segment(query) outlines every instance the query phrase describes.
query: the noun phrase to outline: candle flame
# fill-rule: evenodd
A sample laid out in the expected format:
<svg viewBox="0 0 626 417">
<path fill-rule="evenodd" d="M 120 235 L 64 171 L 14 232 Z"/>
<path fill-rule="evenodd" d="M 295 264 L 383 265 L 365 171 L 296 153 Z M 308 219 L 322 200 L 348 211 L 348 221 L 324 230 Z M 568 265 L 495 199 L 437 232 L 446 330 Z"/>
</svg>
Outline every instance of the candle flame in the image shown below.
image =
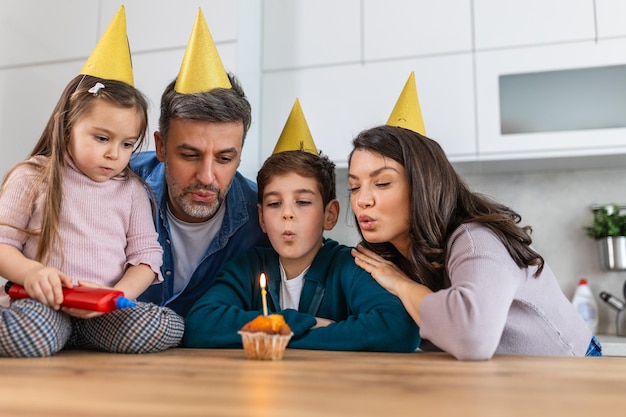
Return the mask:
<svg viewBox="0 0 626 417">
<path fill-rule="evenodd" d="M 260 281 L 262 300 L 263 315 L 267 317 L 268 313 L 266 295 L 267 294 L 266 287 L 266 278 L 264 273 L 261 273 L 260 277 Z"/>
</svg>

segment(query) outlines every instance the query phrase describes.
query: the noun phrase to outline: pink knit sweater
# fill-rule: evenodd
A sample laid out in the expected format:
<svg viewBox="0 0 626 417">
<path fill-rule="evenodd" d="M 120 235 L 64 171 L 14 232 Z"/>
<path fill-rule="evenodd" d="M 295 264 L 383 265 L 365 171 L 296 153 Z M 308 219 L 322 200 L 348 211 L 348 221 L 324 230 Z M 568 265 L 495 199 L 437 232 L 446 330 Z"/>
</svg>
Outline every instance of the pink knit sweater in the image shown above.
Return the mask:
<svg viewBox="0 0 626 417">
<path fill-rule="evenodd" d="M 63 170 L 63 194 L 59 226 L 62 245 L 54 247 L 48 265 L 59 269 L 72 278 L 75 284 L 78 280 L 90 281 L 109 287 L 113 286 L 120 280 L 128 265 L 147 264 L 157 275 L 155 282 L 163 281 L 160 272 L 162 260 L 162 249 L 158 242 L 147 192 L 139 181 L 134 179 L 120 180 L 114 179 L 103 182 L 94 182 L 71 163 Z M 34 168 L 24 164 L 12 173 L 0 198 L 0 222 L 31 230 L 40 230 L 45 198 L 45 192 L 38 192 L 33 205 L 29 206 L 29 195 L 34 186 Z M 37 248 L 38 236 L 31 236 L 7 226 L 0 226 L 0 243 L 9 244 L 21 250 L 26 257 L 33 259 Z M 40 163 L 45 163 L 45 157 L 33 157 Z"/>
</svg>

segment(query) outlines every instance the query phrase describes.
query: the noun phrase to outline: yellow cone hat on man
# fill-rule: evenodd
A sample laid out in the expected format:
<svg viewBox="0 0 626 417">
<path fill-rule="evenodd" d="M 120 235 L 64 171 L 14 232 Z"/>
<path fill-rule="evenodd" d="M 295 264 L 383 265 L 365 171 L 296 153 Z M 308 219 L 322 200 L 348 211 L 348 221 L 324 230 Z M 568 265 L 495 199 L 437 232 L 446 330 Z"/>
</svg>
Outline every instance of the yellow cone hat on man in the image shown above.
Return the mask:
<svg viewBox="0 0 626 417">
<path fill-rule="evenodd" d="M 313 140 L 313 138 L 303 113 L 299 100 L 296 99 L 288 118 L 272 153 L 273 154 L 286 151 L 299 150 L 318 155 L 320 155 Z"/>
<path fill-rule="evenodd" d="M 198 12 L 186 50 L 183 59 L 175 86 L 175 91 L 182 94 L 188 94 L 199 93 L 209 91 L 215 88 L 232 88 L 231 84 L 211 35 L 207 24 L 201 9 L 199 7 Z"/>
<path fill-rule="evenodd" d="M 401 93 L 389 118 L 386 124 L 392 126 L 396 126 L 408 129 L 426 136 L 425 128 L 418 98 L 414 72 L 411 73 Z"/>
<path fill-rule="evenodd" d="M 132 63 L 128 39 L 126 29 L 126 19 L 124 6 L 121 6 L 84 65 L 79 74 L 89 75 L 100 78 L 116 80 L 134 86 L 134 81 Z"/>
</svg>

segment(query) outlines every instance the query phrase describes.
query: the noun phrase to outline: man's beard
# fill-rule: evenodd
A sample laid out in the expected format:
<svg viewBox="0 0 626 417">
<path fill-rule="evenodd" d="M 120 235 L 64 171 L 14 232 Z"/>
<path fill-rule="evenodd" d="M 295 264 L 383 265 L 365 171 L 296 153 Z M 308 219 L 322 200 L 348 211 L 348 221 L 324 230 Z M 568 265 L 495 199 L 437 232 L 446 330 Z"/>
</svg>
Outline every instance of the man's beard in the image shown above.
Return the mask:
<svg viewBox="0 0 626 417">
<path fill-rule="evenodd" d="M 229 183 L 227 189 L 222 192 L 219 187 L 212 185 L 193 184 L 183 188 L 169 173 L 167 169 L 165 171 L 167 186 L 168 186 L 170 198 L 174 199 L 186 215 L 200 219 L 210 218 L 214 216 L 221 206 L 232 183 Z M 190 200 L 184 197 L 197 190 L 204 190 L 217 194 L 217 199 L 212 202 L 208 203 Z"/>
</svg>

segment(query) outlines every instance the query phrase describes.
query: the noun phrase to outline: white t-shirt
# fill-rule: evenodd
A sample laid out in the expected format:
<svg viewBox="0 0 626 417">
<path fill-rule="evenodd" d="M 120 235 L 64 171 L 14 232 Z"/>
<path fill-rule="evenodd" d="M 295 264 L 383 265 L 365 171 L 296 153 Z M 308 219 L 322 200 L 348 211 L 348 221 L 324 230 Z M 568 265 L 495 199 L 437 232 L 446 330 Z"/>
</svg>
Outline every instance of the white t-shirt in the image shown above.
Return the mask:
<svg viewBox="0 0 626 417">
<path fill-rule="evenodd" d="M 299 303 L 304 281 L 304 277 L 309 268 L 308 267 L 299 275 L 291 279 L 287 279 L 283 266 L 280 263 L 281 283 L 280 303 L 281 309 L 298 309 Z"/>
<path fill-rule="evenodd" d="M 190 223 L 182 221 L 173 215 L 168 204 L 167 213 L 170 229 L 170 235 L 174 258 L 174 295 L 179 294 L 187 285 L 190 280 L 193 273 L 202 260 L 210 243 L 217 235 L 222 225 L 225 213 L 225 204 L 222 204 L 215 216 L 207 221 L 199 223 Z"/>
</svg>

